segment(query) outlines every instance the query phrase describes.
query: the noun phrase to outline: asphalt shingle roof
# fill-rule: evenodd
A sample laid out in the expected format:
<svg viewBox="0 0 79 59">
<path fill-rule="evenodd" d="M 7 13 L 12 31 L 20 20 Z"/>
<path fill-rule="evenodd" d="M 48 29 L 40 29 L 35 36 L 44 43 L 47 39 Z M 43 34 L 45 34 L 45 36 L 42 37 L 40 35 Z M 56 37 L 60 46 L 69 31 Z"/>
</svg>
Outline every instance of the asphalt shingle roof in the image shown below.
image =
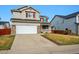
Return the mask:
<svg viewBox="0 0 79 59">
<path fill-rule="evenodd" d="M 51 23 L 53 19 L 57 16 L 62 18 L 67 19 L 74 17 L 78 14 L 79 14 L 79 10 L 78 12 L 75 12 L 68 15 L 62 16 L 64 15 L 55 15 L 53 18 L 50 22 Z"/>
</svg>

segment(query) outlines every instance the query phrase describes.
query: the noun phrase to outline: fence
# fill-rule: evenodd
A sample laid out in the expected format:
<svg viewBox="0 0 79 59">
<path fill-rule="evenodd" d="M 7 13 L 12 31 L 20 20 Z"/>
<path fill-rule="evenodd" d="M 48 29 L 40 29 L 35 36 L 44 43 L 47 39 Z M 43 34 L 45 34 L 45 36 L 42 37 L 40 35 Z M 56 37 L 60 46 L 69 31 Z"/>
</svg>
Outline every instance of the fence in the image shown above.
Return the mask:
<svg viewBox="0 0 79 59">
<path fill-rule="evenodd" d="M 0 29 L 0 35 L 7 35 L 11 34 L 11 29 Z"/>
<path fill-rule="evenodd" d="M 70 34 L 72 32 L 70 30 L 66 31 L 67 30 L 51 30 L 52 33 L 63 34 Z"/>
</svg>

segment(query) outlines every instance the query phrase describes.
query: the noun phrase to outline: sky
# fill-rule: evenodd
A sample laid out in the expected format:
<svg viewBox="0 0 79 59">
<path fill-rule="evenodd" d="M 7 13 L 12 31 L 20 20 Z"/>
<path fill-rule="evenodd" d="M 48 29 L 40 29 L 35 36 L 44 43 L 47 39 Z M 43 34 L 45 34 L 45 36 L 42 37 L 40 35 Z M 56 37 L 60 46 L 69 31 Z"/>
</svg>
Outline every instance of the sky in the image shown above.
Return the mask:
<svg viewBox="0 0 79 59">
<path fill-rule="evenodd" d="M 31 5 L 32 7 L 40 12 L 40 15 L 43 15 L 48 17 L 49 19 L 50 22 L 55 15 L 67 15 L 72 13 L 77 12 L 79 11 L 79 5 Z M 0 5 L 0 15 L 1 21 L 10 21 L 11 16 L 12 18 L 11 9 L 16 9 L 23 6 L 24 5 Z"/>
</svg>

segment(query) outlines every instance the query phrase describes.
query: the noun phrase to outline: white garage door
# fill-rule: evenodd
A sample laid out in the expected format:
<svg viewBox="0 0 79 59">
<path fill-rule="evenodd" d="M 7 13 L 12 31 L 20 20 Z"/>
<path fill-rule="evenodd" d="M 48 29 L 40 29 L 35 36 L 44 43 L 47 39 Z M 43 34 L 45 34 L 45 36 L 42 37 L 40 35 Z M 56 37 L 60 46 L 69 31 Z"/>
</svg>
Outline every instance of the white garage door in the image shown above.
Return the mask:
<svg viewBox="0 0 79 59">
<path fill-rule="evenodd" d="M 37 32 L 37 26 L 16 26 L 16 34 L 36 34 Z"/>
</svg>

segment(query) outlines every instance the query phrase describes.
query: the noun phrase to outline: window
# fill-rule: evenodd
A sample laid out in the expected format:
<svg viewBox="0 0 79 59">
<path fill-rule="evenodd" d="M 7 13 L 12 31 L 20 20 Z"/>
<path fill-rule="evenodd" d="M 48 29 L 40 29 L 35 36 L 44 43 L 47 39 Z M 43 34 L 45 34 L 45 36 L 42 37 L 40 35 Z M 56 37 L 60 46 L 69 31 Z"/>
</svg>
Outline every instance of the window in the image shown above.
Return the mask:
<svg viewBox="0 0 79 59">
<path fill-rule="evenodd" d="M 32 17 L 31 13 L 29 11 L 27 14 L 26 12 L 26 17 Z"/>
<path fill-rule="evenodd" d="M 35 13 L 33 12 L 27 12 L 26 15 L 26 17 L 30 17 L 35 18 Z"/>
<path fill-rule="evenodd" d="M 44 29 L 48 29 L 49 26 L 47 25 L 43 25 L 42 28 Z"/>
<path fill-rule="evenodd" d="M 46 22 L 46 18 L 44 18 L 44 22 Z"/>
<path fill-rule="evenodd" d="M 33 12 L 33 18 L 35 18 L 35 12 Z"/>
<path fill-rule="evenodd" d="M 52 31 L 53 30 L 56 30 L 56 27 L 55 26 L 51 26 Z"/>
<path fill-rule="evenodd" d="M 28 13 L 26 13 L 26 17 L 28 17 Z"/>
<path fill-rule="evenodd" d="M 27 14 L 29 15 L 27 16 L 32 17 L 32 14 L 30 13 Z"/>
<path fill-rule="evenodd" d="M 45 17 L 41 17 L 40 20 L 42 22 L 48 22 L 47 18 Z"/>
<path fill-rule="evenodd" d="M 51 29 L 55 28 L 53 27 L 55 26 L 51 26 Z"/>
<path fill-rule="evenodd" d="M 42 18 L 40 18 L 41 22 L 43 22 L 45 20 Z"/>
</svg>

